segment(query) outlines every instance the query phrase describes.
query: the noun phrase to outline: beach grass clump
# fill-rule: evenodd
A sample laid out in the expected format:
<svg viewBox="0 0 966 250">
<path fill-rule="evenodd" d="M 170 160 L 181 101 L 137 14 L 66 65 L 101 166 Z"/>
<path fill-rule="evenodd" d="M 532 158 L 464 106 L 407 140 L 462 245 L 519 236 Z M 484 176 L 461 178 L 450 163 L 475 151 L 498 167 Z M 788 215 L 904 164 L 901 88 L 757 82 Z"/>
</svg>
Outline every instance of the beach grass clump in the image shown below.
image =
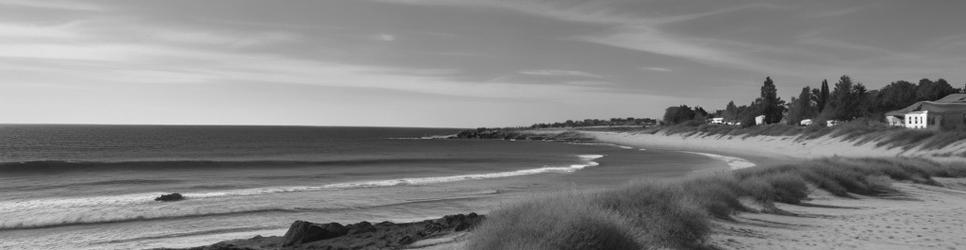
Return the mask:
<svg viewBox="0 0 966 250">
<path fill-rule="evenodd" d="M 740 200 L 748 198 L 762 204 L 765 212 L 791 214 L 777 209 L 774 203 L 800 204 L 807 200 L 811 189 L 821 189 L 838 196 L 851 197 L 855 194 L 878 196 L 897 192 L 892 183 L 896 180 L 939 186 L 931 177 L 966 177 L 966 166 L 942 164 L 922 159 L 862 159 L 828 158 L 785 165 L 749 168 L 734 171 L 669 180 L 642 180 L 609 190 L 565 194 L 530 200 L 495 211 L 471 236 L 467 244 L 468 249 L 706 249 L 706 242 L 711 232 L 712 219 L 730 220 L 736 212 L 750 211 Z"/>
<path fill-rule="evenodd" d="M 538 199 L 533 202 L 520 203 L 494 212 L 490 215 L 501 218 L 496 220 L 488 220 L 473 233 L 467 247 L 471 249 L 518 249 L 541 250 L 570 249 L 576 250 L 639 249 L 643 248 L 638 239 L 638 229 L 633 228 L 623 217 L 594 205 L 586 196 L 568 195 L 560 195 Z"/>
</svg>

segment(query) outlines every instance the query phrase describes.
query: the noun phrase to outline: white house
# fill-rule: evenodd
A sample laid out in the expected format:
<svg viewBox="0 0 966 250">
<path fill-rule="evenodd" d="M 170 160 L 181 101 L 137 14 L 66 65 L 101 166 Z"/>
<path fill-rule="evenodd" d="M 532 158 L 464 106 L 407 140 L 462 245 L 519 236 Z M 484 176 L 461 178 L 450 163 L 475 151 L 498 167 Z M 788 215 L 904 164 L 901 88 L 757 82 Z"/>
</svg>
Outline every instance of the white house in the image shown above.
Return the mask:
<svg viewBox="0 0 966 250">
<path fill-rule="evenodd" d="M 903 126 L 907 128 L 916 129 L 953 130 L 966 130 L 966 94 L 959 93 L 955 94 L 951 94 L 938 100 L 932 101 L 921 101 L 902 109 L 885 113 L 888 124 L 896 126 Z"/>
<path fill-rule="evenodd" d="M 913 111 L 905 114 L 904 117 L 905 123 L 905 127 L 915 129 L 923 129 L 927 128 L 928 124 L 928 115 L 929 111 L 925 110 L 919 111 Z"/>
<path fill-rule="evenodd" d="M 804 119 L 800 121 L 800 126 L 811 126 L 813 124 L 813 120 L 811 119 Z"/>
<path fill-rule="evenodd" d="M 756 125 L 761 125 L 765 123 L 764 121 L 765 119 L 765 115 L 760 115 L 755 117 L 755 121 Z"/>
<path fill-rule="evenodd" d="M 905 125 L 903 118 L 901 118 L 894 116 L 886 116 L 886 121 L 888 125 L 896 127 L 904 127 Z"/>
<path fill-rule="evenodd" d="M 724 118 L 718 117 L 716 118 L 712 118 L 711 120 L 711 124 L 724 124 Z"/>
<path fill-rule="evenodd" d="M 826 121 L 826 127 L 832 127 L 836 126 L 840 124 L 840 121 L 836 120 L 830 120 Z"/>
</svg>

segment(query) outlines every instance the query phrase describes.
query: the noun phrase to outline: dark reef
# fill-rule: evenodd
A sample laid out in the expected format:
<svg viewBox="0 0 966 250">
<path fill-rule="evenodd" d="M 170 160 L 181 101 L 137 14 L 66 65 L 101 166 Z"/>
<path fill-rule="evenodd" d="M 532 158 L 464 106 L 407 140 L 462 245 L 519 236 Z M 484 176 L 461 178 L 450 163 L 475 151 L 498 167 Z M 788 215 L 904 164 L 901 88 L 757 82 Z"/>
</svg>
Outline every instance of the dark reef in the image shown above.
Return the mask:
<svg viewBox="0 0 966 250">
<path fill-rule="evenodd" d="M 155 197 L 155 201 L 167 202 L 184 200 L 185 198 L 184 196 L 179 193 L 173 193 L 169 194 L 164 194 L 156 198 Z"/>
<path fill-rule="evenodd" d="M 365 221 L 353 224 L 344 225 L 337 223 L 328 223 L 322 224 L 303 221 L 295 221 L 283 237 L 268 237 L 256 236 L 250 239 L 232 240 L 221 242 L 207 246 L 187 248 L 191 250 L 234 250 L 267 249 L 323 249 L 330 250 L 353 249 L 398 249 L 420 240 L 439 237 L 458 232 L 468 231 L 480 224 L 485 217 L 474 213 L 450 215 L 437 219 L 406 223 L 381 222 L 374 224 Z"/>
</svg>

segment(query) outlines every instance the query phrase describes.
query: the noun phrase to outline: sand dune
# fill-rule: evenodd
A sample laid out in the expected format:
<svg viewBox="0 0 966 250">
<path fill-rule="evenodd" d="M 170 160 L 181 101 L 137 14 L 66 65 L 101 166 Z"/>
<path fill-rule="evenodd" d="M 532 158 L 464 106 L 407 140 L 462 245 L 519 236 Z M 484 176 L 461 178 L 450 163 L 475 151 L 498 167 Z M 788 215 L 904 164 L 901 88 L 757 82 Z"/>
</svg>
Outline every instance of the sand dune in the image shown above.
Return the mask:
<svg viewBox="0 0 966 250">
<path fill-rule="evenodd" d="M 893 197 L 860 197 L 856 199 L 841 198 L 820 192 L 812 192 L 813 201 L 805 206 L 779 204 L 779 208 L 798 214 L 798 216 L 788 216 L 771 214 L 745 213 L 736 216 L 736 222 L 717 221 L 712 244 L 725 249 L 963 249 L 966 243 L 966 179 L 951 179 L 935 178 L 947 187 L 939 187 L 896 182 L 895 186 L 904 195 Z"/>
<path fill-rule="evenodd" d="M 937 149 L 928 149 L 916 148 L 904 149 L 900 147 L 877 146 L 875 140 L 861 143 L 828 136 L 805 140 L 797 140 L 795 136 L 753 136 L 749 137 L 735 136 L 723 136 L 715 135 L 711 136 L 695 135 L 689 136 L 678 134 L 671 135 L 623 132 L 581 131 L 581 133 L 603 142 L 647 148 L 717 152 L 756 159 L 762 161 L 809 159 L 840 156 L 841 157 L 921 157 L 943 162 L 966 162 L 962 155 L 966 150 L 966 141 L 962 141 Z"/>
</svg>

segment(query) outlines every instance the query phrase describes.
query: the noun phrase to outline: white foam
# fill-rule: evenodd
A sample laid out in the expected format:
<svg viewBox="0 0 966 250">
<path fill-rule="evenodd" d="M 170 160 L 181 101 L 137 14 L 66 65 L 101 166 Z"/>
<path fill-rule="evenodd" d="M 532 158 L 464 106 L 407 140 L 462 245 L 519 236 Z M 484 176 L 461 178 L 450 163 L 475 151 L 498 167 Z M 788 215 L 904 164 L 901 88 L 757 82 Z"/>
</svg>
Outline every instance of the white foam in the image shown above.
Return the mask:
<svg viewBox="0 0 966 250">
<path fill-rule="evenodd" d="M 737 157 L 720 155 L 716 154 L 698 152 L 682 151 L 681 152 L 700 155 L 708 157 L 714 159 L 723 161 L 730 166 L 731 170 L 753 167 L 757 165 L 745 159 Z"/>
<path fill-rule="evenodd" d="M 583 145 L 604 146 L 616 147 L 624 149 L 634 149 L 634 147 L 623 145 L 611 143 L 597 142 L 571 142 L 568 144 Z"/>
<path fill-rule="evenodd" d="M 452 134 L 450 135 L 435 135 L 419 137 L 395 137 L 387 138 L 385 139 L 396 140 L 432 140 L 447 139 L 456 138 L 458 134 Z"/>
<path fill-rule="evenodd" d="M 300 192 L 345 189 L 386 187 L 406 185 L 419 185 L 499 178 L 551 173 L 571 173 L 585 168 L 600 165 L 592 160 L 603 157 L 603 155 L 577 155 L 582 163 L 561 167 L 548 166 L 537 168 L 502 172 L 448 176 L 407 178 L 338 183 L 316 186 L 294 186 L 272 187 L 240 189 L 210 192 L 190 192 L 182 193 L 187 199 L 211 198 L 229 196 L 240 196 L 279 193 Z M 20 211 L 43 208 L 63 209 L 68 208 L 101 207 L 107 207 L 155 202 L 153 199 L 168 192 L 151 192 L 119 195 L 63 198 L 52 198 L 12 201 L 0 201 L 0 211 Z"/>
</svg>

